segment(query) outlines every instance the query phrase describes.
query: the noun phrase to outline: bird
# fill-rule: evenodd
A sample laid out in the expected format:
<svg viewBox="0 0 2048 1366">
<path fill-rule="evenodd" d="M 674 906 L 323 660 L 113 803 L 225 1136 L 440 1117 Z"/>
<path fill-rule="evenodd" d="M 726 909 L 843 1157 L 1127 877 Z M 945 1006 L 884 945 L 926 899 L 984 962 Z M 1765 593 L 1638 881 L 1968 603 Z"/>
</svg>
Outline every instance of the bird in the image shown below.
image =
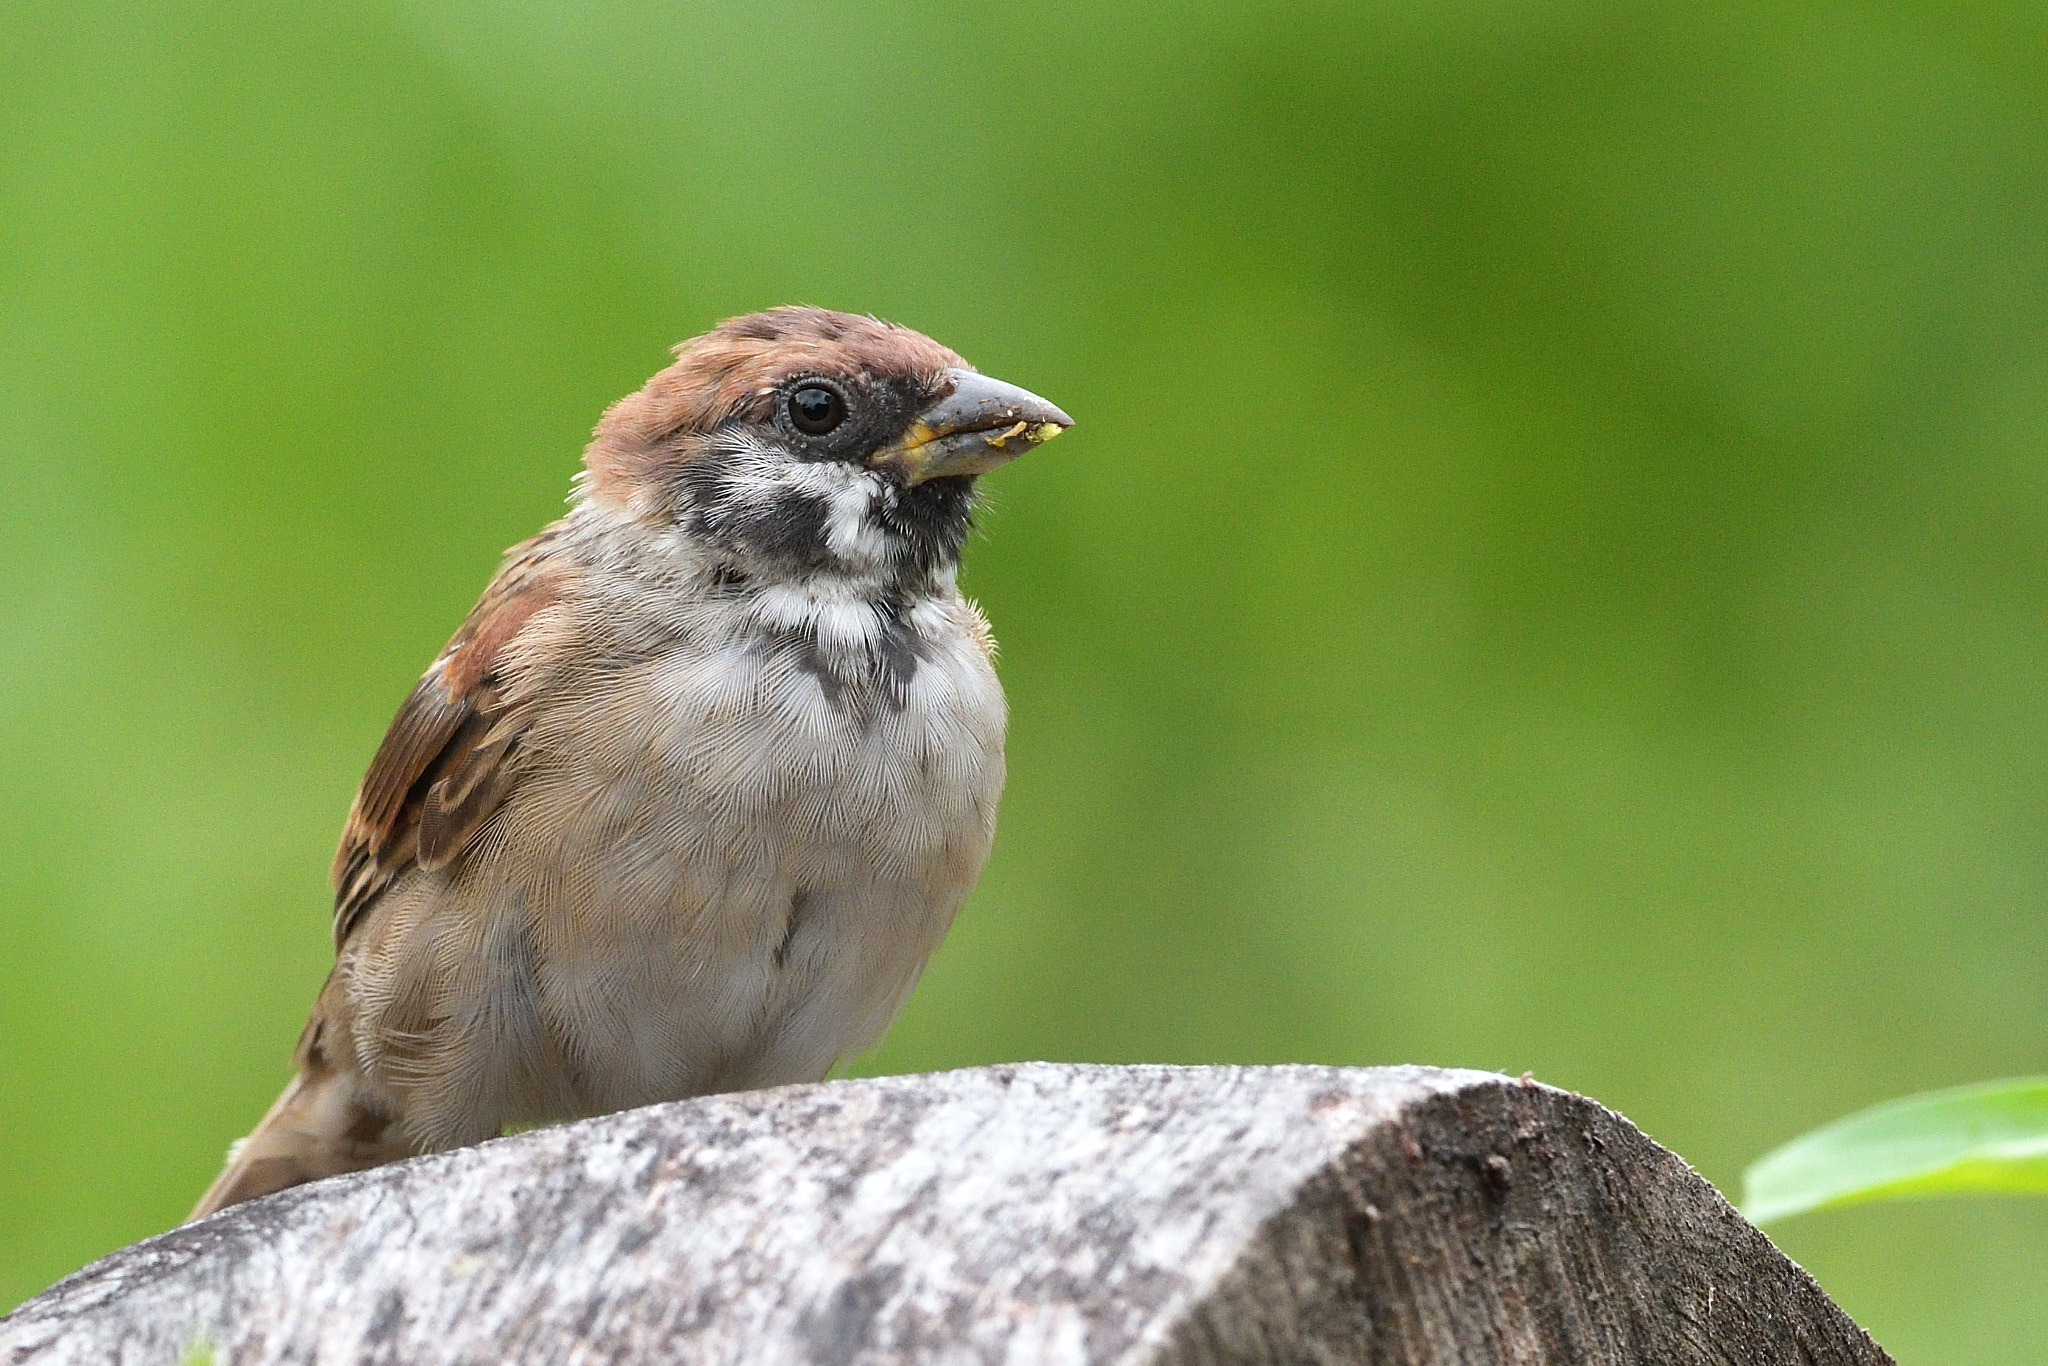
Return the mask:
<svg viewBox="0 0 2048 1366">
<path fill-rule="evenodd" d="M 1073 420 L 1043 397 L 988 376 L 922 333 L 866 315 L 788 305 L 728 320 L 675 348 L 675 361 L 603 412 L 563 517 L 509 551 L 479 601 L 400 706 L 354 797 L 333 867 L 335 960 L 294 1052 L 295 1074 L 198 1203 L 190 1218 L 321 1178 L 474 1143 L 521 1127 L 712 1093 L 814 1081 L 880 1038 L 977 880 L 993 840 L 1008 718 L 988 623 L 956 583 L 982 476 L 1065 431 Z"/>
</svg>

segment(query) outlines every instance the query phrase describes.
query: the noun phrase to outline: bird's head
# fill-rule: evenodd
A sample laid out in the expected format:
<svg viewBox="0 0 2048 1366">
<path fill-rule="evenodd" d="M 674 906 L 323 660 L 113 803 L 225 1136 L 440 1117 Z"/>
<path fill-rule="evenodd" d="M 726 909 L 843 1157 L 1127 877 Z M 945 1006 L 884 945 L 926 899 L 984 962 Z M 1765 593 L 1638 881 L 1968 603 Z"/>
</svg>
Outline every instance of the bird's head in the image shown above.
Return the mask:
<svg viewBox="0 0 2048 1366">
<path fill-rule="evenodd" d="M 586 453 L 585 499 L 641 522 L 682 528 L 745 573 L 777 576 L 839 572 L 863 576 L 925 574 L 954 564 L 969 528 L 976 478 L 1060 433 L 1072 422 L 1058 407 L 1020 388 L 978 374 L 959 355 L 915 331 L 875 319 L 808 307 L 785 307 L 733 319 L 677 348 L 677 361 L 606 412 Z"/>
</svg>

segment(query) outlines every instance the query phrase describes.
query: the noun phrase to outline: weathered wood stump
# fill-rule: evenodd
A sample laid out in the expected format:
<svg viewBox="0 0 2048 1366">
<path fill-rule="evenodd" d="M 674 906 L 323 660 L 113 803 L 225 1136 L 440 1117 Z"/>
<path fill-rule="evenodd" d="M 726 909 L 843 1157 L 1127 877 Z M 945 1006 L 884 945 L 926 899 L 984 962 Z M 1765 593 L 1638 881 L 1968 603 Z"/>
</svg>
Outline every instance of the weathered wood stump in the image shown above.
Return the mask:
<svg viewBox="0 0 2048 1366">
<path fill-rule="evenodd" d="M 242 1206 L 111 1254 L 0 1320 L 0 1363 L 174 1364 L 193 1354 L 226 1363 L 476 1363 L 881 1362 L 1880 1363 L 1890 1359 L 1685 1163 L 1595 1102 L 1493 1074 L 1425 1069 L 1103 1067 L 1036 1064 L 798 1087 L 651 1107 L 320 1183 Z"/>
</svg>

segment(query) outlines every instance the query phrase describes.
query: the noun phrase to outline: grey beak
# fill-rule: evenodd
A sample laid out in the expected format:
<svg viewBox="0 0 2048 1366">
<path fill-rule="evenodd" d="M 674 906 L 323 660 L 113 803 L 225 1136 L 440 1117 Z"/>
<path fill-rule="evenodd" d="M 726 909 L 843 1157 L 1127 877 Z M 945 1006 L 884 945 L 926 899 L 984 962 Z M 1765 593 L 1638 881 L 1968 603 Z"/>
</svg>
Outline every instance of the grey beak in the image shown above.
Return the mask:
<svg viewBox="0 0 2048 1366">
<path fill-rule="evenodd" d="M 964 369 L 952 368 L 947 373 L 953 384 L 952 392 L 920 413 L 903 437 L 874 453 L 870 466 L 899 468 L 912 485 L 929 479 L 986 473 L 1056 436 L 1072 424 L 1072 419 L 1055 405 L 1019 387 Z"/>
</svg>

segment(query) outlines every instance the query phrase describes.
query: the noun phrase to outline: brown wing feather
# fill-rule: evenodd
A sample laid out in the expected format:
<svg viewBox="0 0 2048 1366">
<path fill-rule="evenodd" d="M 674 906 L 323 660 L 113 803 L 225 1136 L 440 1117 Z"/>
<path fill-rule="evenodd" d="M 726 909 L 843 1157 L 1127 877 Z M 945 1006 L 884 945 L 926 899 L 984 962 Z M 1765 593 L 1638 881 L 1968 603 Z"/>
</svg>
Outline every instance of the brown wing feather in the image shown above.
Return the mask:
<svg viewBox="0 0 2048 1366">
<path fill-rule="evenodd" d="M 522 728 L 517 717 L 508 713 L 500 686 L 500 669 L 507 647 L 540 611 L 561 599 L 563 574 L 546 533 L 514 548 L 472 612 L 399 709 L 360 786 L 345 827 L 332 875 L 336 896 L 334 935 L 338 950 L 383 890 L 409 865 L 435 870 L 452 862 L 501 801 L 516 777 L 515 757 Z"/>
<path fill-rule="evenodd" d="M 424 869 L 438 869 L 452 861 L 508 789 L 515 768 L 509 761 L 518 744 L 519 730 L 502 728 L 500 718 L 488 710 L 478 710 L 468 716 L 449 743 L 421 803 L 417 833 L 417 860 Z"/>
</svg>

